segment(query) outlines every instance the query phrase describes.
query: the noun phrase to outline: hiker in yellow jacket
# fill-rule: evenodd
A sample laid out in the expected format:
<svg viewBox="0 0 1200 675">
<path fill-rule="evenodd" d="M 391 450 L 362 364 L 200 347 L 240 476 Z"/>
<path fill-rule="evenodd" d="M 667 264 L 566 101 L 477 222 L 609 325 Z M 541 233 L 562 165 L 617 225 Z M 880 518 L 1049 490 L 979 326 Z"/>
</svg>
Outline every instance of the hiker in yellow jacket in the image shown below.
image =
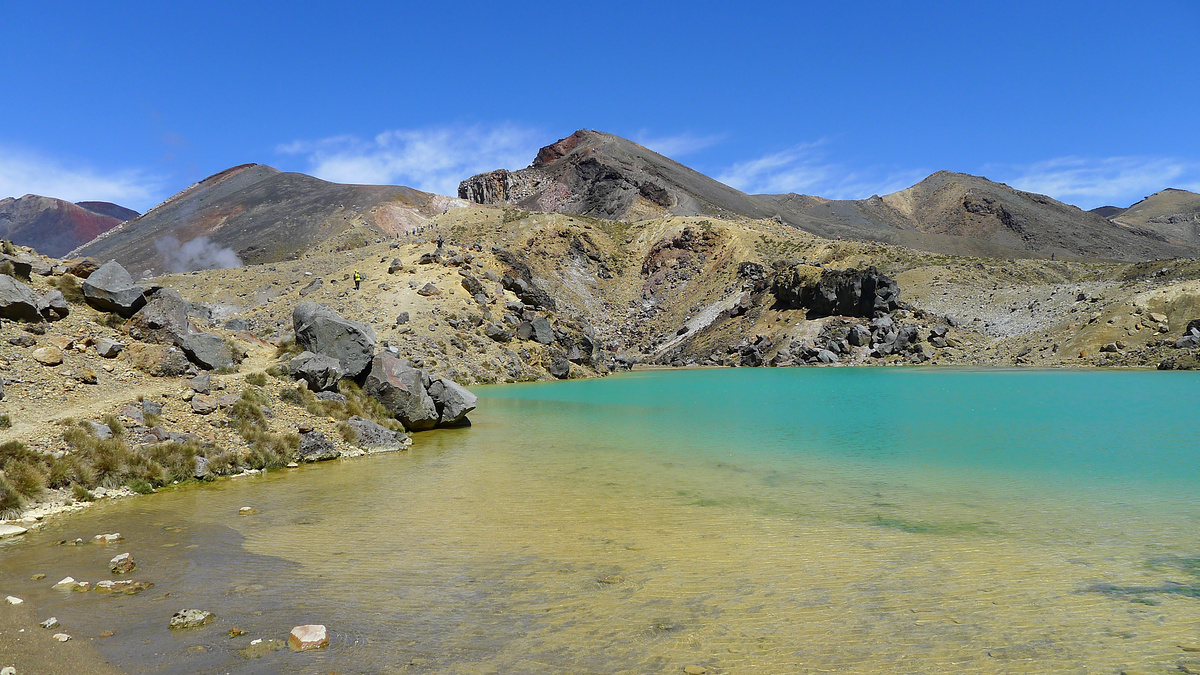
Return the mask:
<svg viewBox="0 0 1200 675">
<path fill-rule="evenodd" d="M 357 291 L 359 290 L 362 277 L 361 273 L 355 269 L 353 277 L 355 285 L 355 290 Z"/>
</svg>

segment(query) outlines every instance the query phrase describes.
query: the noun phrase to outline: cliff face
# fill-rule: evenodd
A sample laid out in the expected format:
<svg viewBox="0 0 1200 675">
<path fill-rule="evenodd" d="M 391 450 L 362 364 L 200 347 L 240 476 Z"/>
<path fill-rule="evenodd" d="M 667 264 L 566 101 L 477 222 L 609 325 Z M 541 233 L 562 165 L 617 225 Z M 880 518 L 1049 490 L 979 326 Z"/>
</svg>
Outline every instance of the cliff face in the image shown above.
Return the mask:
<svg viewBox="0 0 1200 675">
<path fill-rule="evenodd" d="M 47 255 L 58 257 L 110 230 L 129 218 L 138 216 L 136 212 L 107 202 L 83 202 L 76 204 L 59 199 L 35 195 L 27 195 L 20 198 L 7 198 L 0 201 L 0 237 L 19 245 L 30 246 Z"/>
</svg>

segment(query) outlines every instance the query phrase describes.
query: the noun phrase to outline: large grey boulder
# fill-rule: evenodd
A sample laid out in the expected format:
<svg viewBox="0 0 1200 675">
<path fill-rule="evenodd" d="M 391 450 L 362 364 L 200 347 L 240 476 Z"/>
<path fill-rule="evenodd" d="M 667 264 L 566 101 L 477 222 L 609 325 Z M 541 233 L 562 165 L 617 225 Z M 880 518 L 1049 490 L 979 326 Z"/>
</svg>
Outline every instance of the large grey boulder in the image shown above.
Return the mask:
<svg viewBox="0 0 1200 675">
<path fill-rule="evenodd" d="M 436 403 L 427 391 L 428 377 L 424 372 L 414 367 L 411 362 L 384 352 L 374 357 L 364 385 L 364 390 L 384 405 L 386 409 L 410 431 L 431 429 L 441 420 Z"/>
<path fill-rule="evenodd" d="M 375 452 L 402 450 L 411 445 L 412 441 L 405 433 L 391 430 L 371 420 L 358 416 L 352 416 L 347 421 L 348 426 L 353 430 L 354 438 L 352 444 L 366 451 Z"/>
<path fill-rule="evenodd" d="M 290 375 L 294 377 L 304 379 L 312 391 L 328 391 L 335 390 L 344 373 L 338 360 L 330 356 L 309 351 L 305 351 L 289 361 L 288 366 Z"/>
<path fill-rule="evenodd" d="M 444 426 L 462 425 L 466 420 L 466 415 L 475 409 L 477 404 L 477 397 L 464 387 L 447 378 L 439 377 L 432 379 L 427 390 L 430 396 L 434 401 L 439 413 L 439 425 Z"/>
<path fill-rule="evenodd" d="M 229 348 L 221 337 L 213 334 L 201 332 L 194 332 L 185 336 L 179 346 L 190 361 L 205 369 L 219 369 L 232 368 L 235 363 Z"/>
<path fill-rule="evenodd" d="M 183 341 L 192 330 L 188 316 L 189 303 L 175 290 L 162 288 L 154 292 L 143 306 L 132 316 L 125 326 L 131 337 L 146 342 L 181 346 Z"/>
<path fill-rule="evenodd" d="M 7 275 L 0 274 L 0 317 L 13 320 L 32 322 L 41 322 L 43 318 L 40 312 L 41 300 L 37 294 L 28 286 Z"/>
<path fill-rule="evenodd" d="M 109 261 L 87 277 L 81 285 L 86 302 L 97 310 L 114 313 L 127 318 L 132 316 L 145 302 L 143 287 L 136 285 L 126 269 L 114 261 Z"/>
<path fill-rule="evenodd" d="M 297 344 L 306 350 L 338 359 L 345 376 L 355 378 L 364 372 L 371 365 L 377 339 L 372 328 L 366 324 L 345 319 L 332 309 L 314 302 L 301 302 L 293 309 L 293 324 Z"/>
</svg>

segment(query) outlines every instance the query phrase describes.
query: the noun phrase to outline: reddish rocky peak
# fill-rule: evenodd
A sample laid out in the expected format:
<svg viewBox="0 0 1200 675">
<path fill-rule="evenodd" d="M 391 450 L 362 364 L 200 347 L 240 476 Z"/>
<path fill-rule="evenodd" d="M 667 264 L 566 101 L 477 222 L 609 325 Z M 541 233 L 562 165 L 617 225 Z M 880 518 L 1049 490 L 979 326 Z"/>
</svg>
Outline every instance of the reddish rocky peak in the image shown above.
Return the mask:
<svg viewBox="0 0 1200 675">
<path fill-rule="evenodd" d="M 584 139 L 585 130 L 578 130 L 573 134 L 554 143 L 540 149 L 533 163 L 532 167 L 544 167 L 555 162 L 568 154 L 577 147 L 579 143 Z"/>
</svg>

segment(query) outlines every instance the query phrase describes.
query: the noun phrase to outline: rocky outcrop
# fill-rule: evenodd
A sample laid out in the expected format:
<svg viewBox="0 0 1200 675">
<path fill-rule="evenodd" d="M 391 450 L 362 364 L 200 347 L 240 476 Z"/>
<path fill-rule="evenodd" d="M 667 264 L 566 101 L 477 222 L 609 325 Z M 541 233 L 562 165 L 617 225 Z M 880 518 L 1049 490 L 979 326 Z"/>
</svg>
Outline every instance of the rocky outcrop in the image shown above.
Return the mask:
<svg viewBox="0 0 1200 675">
<path fill-rule="evenodd" d="M 531 268 L 515 254 L 502 248 L 496 247 L 493 252 L 497 259 L 507 267 L 510 272 L 502 277 L 501 284 L 507 290 L 512 292 L 524 303 L 533 307 L 553 311 L 556 307 L 556 301 L 534 281 Z"/>
<path fill-rule="evenodd" d="M 410 362 L 386 351 L 374 357 L 363 390 L 383 404 L 386 409 L 410 431 L 426 430 L 439 426 L 457 426 L 469 424 L 466 415 L 476 408 L 477 397 L 467 389 L 447 378 L 430 375 L 427 371 L 419 369 Z"/>
<path fill-rule="evenodd" d="M 209 370 L 233 367 L 235 363 L 233 355 L 223 339 L 216 335 L 199 331 L 191 325 L 188 314 L 191 305 L 174 289 L 158 289 L 150 297 L 146 304 L 132 316 L 126 324 L 126 329 L 132 337 L 143 342 L 172 345 L 179 348 L 192 363 Z"/>
<path fill-rule="evenodd" d="M 884 315 L 900 307 L 898 286 L 895 281 L 877 271 L 873 266 L 863 270 L 850 269 L 833 270 L 802 264 L 796 264 L 777 272 L 772 290 L 781 308 L 806 309 L 809 318 L 828 316 L 845 316 L 871 318 Z"/>
<path fill-rule="evenodd" d="M 306 350 L 337 359 L 346 377 L 357 378 L 371 365 L 376 343 L 375 331 L 366 324 L 348 320 L 326 306 L 311 302 L 301 302 L 293 309 L 293 323 L 297 344 Z"/>
<path fill-rule="evenodd" d="M 87 304 L 100 311 L 115 313 L 128 319 L 145 304 L 144 287 L 136 285 L 126 269 L 114 261 L 109 261 L 92 273 L 82 284 L 82 290 Z"/>
</svg>

